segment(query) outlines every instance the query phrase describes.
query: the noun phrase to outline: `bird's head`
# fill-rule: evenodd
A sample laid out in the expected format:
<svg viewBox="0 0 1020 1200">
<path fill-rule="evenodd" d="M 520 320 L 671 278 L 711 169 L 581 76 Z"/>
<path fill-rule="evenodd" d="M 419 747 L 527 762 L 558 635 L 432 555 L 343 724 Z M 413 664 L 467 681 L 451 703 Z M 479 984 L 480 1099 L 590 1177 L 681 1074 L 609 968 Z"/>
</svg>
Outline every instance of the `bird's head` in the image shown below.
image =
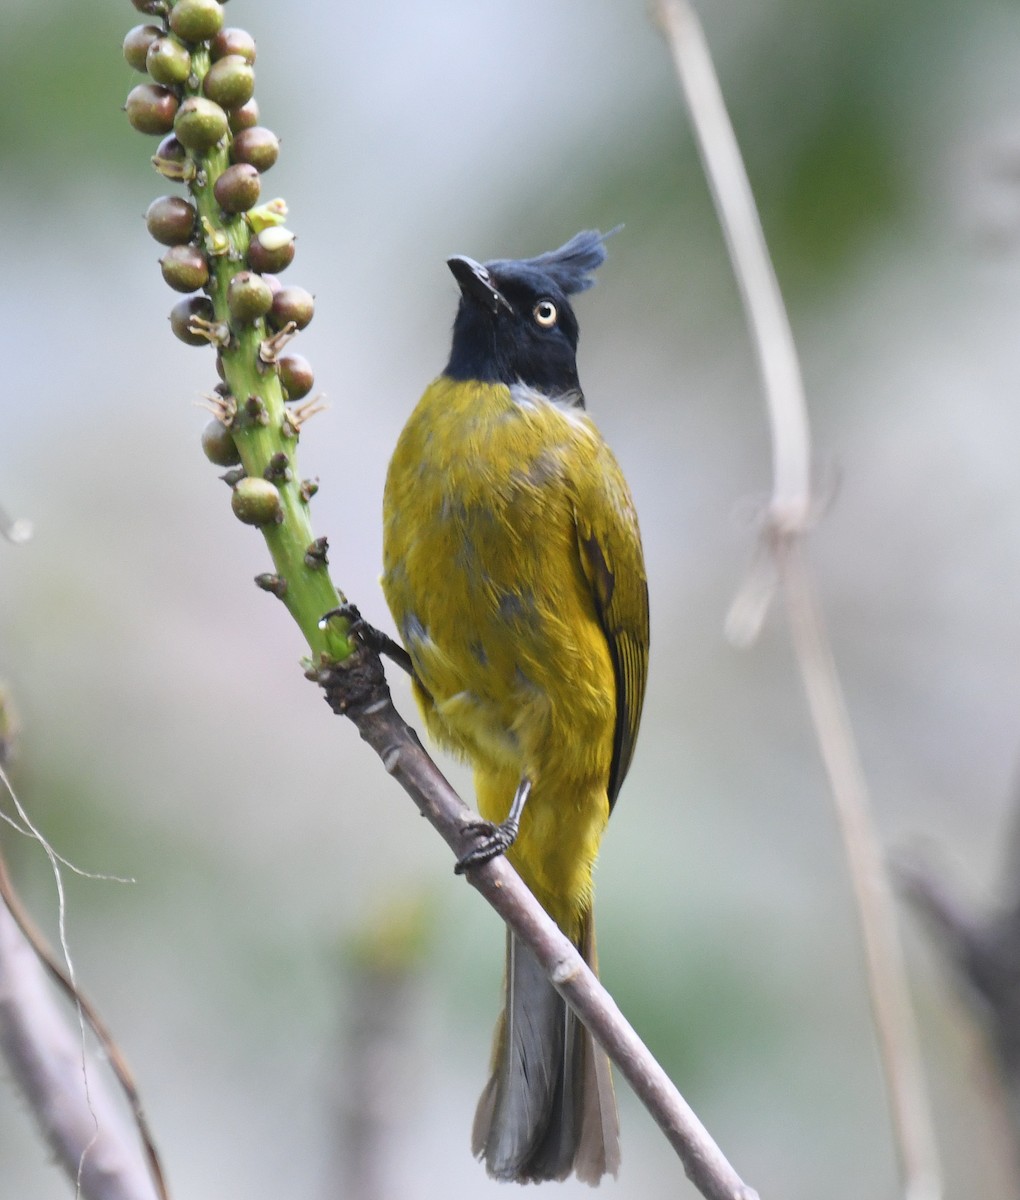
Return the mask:
<svg viewBox="0 0 1020 1200">
<path fill-rule="evenodd" d="M 604 235 L 597 231 L 583 231 L 556 250 L 525 260 L 496 260 L 481 264 L 461 255 L 447 260 L 460 288 L 461 298 L 454 324 L 452 350 L 446 373 L 452 378 L 524 384 L 554 395 L 580 391 L 576 365 L 578 325 L 568 297 L 593 285 L 595 271 L 605 259 Z"/>
</svg>

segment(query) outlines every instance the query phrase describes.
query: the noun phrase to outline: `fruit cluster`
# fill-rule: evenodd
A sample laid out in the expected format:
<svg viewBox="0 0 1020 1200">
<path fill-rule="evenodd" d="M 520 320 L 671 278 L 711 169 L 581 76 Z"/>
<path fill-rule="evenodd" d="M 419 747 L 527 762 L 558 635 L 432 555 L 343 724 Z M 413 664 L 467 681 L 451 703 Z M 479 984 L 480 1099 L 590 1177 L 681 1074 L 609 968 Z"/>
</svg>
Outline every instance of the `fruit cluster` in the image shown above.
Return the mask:
<svg viewBox="0 0 1020 1200">
<path fill-rule="evenodd" d="M 169 315 L 173 333 L 188 345 L 213 345 L 220 382 L 208 400 L 214 416 L 201 437 L 205 456 L 225 469 L 236 517 L 261 529 L 274 559 L 275 573 L 258 576 L 259 585 L 284 599 L 314 649 L 336 659 L 351 651 L 342 625 L 321 631 L 318 618 L 339 603 L 326 567 L 325 540 L 313 537 L 306 507 L 317 484 L 296 478 L 295 445 L 303 422 L 323 405 L 307 398 L 315 381 L 307 359 L 286 349 L 289 341 L 313 319 L 313 298 L 304 288 L 281 285 L 278 276 L 294 259 L 294 236 L 286 226 L 287 206 L 281 199 L 263 200 L 263 177 L 278 161 L 279 139 L 261 124 L 254 94 L 256 45 L 248 31 L 225 26 L 221 0 L 131 0 L 148 21 L 129 30 L 122 47 L 127 64 L 148 78 L 130 90 L 125 106 L 128 121 L 138 132 L 160 138 L 151 163 L 165 180 L 184 186 L 186 194 L 161 195 L 150 204 L 145 218 L 148 231 L 165 249 L 159 264 L 166 284 L 183 295 Z"/>
</svg>

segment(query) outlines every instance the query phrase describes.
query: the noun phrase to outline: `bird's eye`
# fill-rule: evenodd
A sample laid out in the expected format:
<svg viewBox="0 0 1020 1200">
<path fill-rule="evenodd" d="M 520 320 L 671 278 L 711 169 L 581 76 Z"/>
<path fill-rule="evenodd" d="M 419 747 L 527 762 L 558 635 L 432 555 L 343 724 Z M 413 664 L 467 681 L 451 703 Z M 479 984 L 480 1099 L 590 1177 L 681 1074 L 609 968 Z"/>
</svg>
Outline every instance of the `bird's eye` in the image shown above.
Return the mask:
<svg viewBox="0 0 1020 1200">
<path fill-rule="evenodd" d="M 544 328 L 550 328 L 556 324 L 558 314 L 556 306 L 549 300 L 540 300 L 533 310 L 533 315 L 537 324 Z"/>
</svg>

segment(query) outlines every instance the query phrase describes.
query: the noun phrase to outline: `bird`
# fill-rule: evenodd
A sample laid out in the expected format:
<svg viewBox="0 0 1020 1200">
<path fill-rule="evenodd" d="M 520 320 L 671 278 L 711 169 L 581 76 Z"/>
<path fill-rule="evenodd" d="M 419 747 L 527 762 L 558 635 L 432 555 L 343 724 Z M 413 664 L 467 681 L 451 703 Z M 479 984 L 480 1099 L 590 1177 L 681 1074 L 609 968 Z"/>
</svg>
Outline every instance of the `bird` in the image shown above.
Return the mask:
<svg viewBox="0 0 1020 1200">
<path fill-rule="evenodd" d="M 601 838 L 633 756 L 645 693 L 649 655 L 648 587 L 635 505 L 620 467 L 588 414 L 577 371 L 578 323 L 569 298 L 590 287 L 606 256 L 605 234 L 587 229 L 554 250 L 529 258 L 479 262 L 461 255 L 447 260 L 460 291 L 447 367 L 426 389 L 399 436 L 384 487 L 382 588 L 403 644 L 402 660 L 430 735 L 472 766 L 480 819 L 475 847 L 456 865 L 463 872 L 502 852 L 562 930 L 596 971 L 592 873 Z M 609 1060 L 547 979 L 530 950 L 507 931 L 505 1005 L 496 1030 L 490 1077 L 477 1106 L 471 1149 L 495 1179 L 525 1183 L 576 1177 L 592 1185 L 619 1168 L 619 1125 Z"/>
</svg>

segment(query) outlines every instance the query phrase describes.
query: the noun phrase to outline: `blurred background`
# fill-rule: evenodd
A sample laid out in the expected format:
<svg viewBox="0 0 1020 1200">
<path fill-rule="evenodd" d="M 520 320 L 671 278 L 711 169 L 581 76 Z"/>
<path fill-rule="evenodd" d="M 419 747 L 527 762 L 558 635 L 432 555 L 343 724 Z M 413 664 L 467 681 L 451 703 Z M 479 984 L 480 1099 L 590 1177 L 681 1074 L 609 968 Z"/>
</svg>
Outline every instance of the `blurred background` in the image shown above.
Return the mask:
<svg viewBox="0 0 1020 1200">
<path fill-rule="evenodd" d="M 0 673 L 19 705 L 23 731 L 13 779 L 35 822 L 80 868 L 134 878 L 126 885 L 68 877 L 68 933 L 80 978 L 130 1058 L 177 1197 L 494 1196 L 467 1143 L 499 1003 L 503 935 L 498 921 L 452 873 L 452 858 L 347 724 L 334 718 L 298 668 L 304 645 L 282 608 L 250 582 L 270 561 L 259 536 L 232 518 L 226 489 L 200 451 L 201 397 L 215 382 L 212 354 L 177 342 L 165 321 L 172 303 L 141 215 L 166 186 L 147 163 L 156 142 L 131 130 L 119 108 L 138 77 L 121 59 L 121 38 L 141 18 L 129 3 L 7 0 L 0 15 L 0 212 L 3 218 L 5 370 L 0 505 L 36 524 L 30 545 L 0 544 Z M 579 228 L 623 224 L 595 289 L 579 300 L 581 382 L 637 497 L 651 584 L 653 662 L 641 741 L 597 869 L 603 979 L 746 1180 L 768 1198 L 895 1196 L 895 1160 L 844 862 L 780 612 L 749 652 L 727 645 L 722 621 L 754 550 L 753 514 L 769 489 L 769 445 L 752 351 L 668 56 L 641 0 L 433 0 L 432 4 L 233 1 L 227 17 L 259 40 L 257 99 L 284 148 L 263 193 L 287 198 L 299 251 L 285 278 L 317 294 L 317 317 L 298 342 L 331 406 L 302 437 L 300 470 L 322 481 L 312 512 L 337 581 L 371 619 L 390 627 L 379 587 L 381 490 L 388 454 L 418 394 L 444 363 L 457 292 L 444 258 L 526 256 L 558 245 Z M 925 845 L 974 903 L 993 904 L 1001 886 L 1020 739 L 1020 341 L 1020 9 L 1002 2 L 715 0 L 701 8 L 803 355 L 822 492 L 835 498 L 810 543 L 886 845 Z M 1016 1196 L 978 1043 L 925 935 L 902 913 L 950 1195 Z M 624 1167 L 606 1195 L 648 1198 L 695 1194 L 655 1126 L 621 1085 Z M 0 1086 L 0 1193 L 41 1200 L 71 1195 L 10 1087 Z M 42 852 L 0 830 L 24 898 L 52 931 L 56 888 Z"/>
</svg>

